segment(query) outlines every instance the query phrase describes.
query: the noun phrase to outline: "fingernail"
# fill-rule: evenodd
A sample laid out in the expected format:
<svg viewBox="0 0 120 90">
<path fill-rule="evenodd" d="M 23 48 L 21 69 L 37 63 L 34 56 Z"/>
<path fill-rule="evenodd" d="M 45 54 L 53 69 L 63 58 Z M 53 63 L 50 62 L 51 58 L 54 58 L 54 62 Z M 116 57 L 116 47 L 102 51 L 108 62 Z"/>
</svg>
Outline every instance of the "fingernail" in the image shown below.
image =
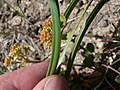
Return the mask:
<svg viewBox="0 0 120 90">
<path fill-rule="evenodd" d="M 66 89 L 67 87 L 65 80 L 64 80 L 61 78 L 55 77 L 53 77 L 49 79 L 46 83 L 44 87 L 44 90 L 68 90 Z"/>
<path fill-rule="evenodd" d="M 49 90 L 54 87 L 54 81 L 55 83 L 54 78 L 55 77 L 48 79 L 48 80 L 45 85 L 44 88 L 44 90 Z"/>
</svg>

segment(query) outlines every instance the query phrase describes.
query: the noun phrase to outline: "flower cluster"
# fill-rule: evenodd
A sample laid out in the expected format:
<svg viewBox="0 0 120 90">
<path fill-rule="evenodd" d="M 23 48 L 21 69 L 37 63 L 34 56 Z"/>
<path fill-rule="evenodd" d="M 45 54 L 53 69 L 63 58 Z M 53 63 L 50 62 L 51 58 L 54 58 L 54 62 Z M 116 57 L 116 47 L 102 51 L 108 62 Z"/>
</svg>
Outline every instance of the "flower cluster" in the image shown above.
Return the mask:
<svg viewBox="0 0 120 90">
<path fill-rule="evenodd" d="M 52 25 L 52 18 L 50 17 L 46 19 L 42 24 L 42 26 L 47 27 L 48 27 Z"/>
<path fill-rule="evenodd" d="M 19 56 L 21 52 L 20 46 L 16 43 L 15 44 L 11 46 L 11 56 L 14 57 Z"/>
<path fill-rule="evenodd" d="M 20 64 L 18 65 L 23 66 L 29 61 L 27 57 L 26 56 L 27 51 L 28 53 L 29 48 L 25 46 L 25 45 L 20 47 L 20 44 L 16 43 L 12 45 L 11 44 L 10 52 L 8 56 L 7 55 L 4 61 L 4 66 L 8 68 L 12 66 L 14 64 Z"/>
<path fill-rule="evenodd" d="M 52 25 L 52 21 L 50 17 L 44 21 L 42 25 L 43 27 L 43 28 L 40 35 L 40 41 L 44 44 L 45 48 L 50 48 L 52 43 L 52 31 L 51 27 Z"/>
</svg>

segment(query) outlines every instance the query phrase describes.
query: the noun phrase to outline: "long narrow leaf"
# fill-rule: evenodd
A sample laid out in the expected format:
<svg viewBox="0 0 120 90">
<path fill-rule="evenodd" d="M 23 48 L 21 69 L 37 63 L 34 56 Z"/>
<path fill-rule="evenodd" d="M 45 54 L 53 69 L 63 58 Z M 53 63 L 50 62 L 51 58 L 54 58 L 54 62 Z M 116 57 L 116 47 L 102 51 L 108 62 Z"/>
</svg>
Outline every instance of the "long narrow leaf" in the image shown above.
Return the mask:
<svg viewBox="0 0 120 90">
<path fill-rule="evenodd" d="M 80 0 L 72 0 L 70 4 L 66 10 L 64 14 L 64 15 L 66 19 L 66 21 L 69 17 L 74 8 L 79 1 Z"/>
<path fill-rule="evenodd" d="M 62 62 L 66 53 L 70 43 L 74 34 L 74 33 L 77 29 L 81 21 L 85 14 L 87 10 L 91 4 L 93 0 L 91 0 L 91 2 L 87 5 L 86 9 L 82 12 L 82 15 L 80 12 L 80 17 L 78 19 L 77 24 L 76 22 L 75 26 L 70 34 L 69 39 L 68 37 L 68 41 L 59 59 L 59 60 L 58 64 L 57 69 Z"/>
<path fill-rule="evenodd" d="M 72 52 L 71 52 L 67 66 L 67 69 L 65 75 L 66 78 L 69 79 L 70 73 L 74 60 L 75 56 L 76 56 L 77 50 L 86 32 L 91 23 L 99 11 L 103 6 L 106 2 L 108 0 L 100 0 L 99 2 L 93 10 L 87 19 L 86 22 L 85 21 L 81 29 L 80 30 L 80 31 L 75 41 L 75 43 L 72 49 Z"/>
<path fill-rule="evenodd" d="M 52 17 L 52 30 L 53 28 L 52 33 L 52 54 L 50 62 L 48 69 L 48 71 L 46 75 L 47 76 L 54 74 L 56 69 L 59 58 L 60 50 L 60 41 L 61 43 L 60 36 L 60 16 L 59 12 L 58 1 L 56 0 L 50 0 L 50 6 Z"/>
</svg>

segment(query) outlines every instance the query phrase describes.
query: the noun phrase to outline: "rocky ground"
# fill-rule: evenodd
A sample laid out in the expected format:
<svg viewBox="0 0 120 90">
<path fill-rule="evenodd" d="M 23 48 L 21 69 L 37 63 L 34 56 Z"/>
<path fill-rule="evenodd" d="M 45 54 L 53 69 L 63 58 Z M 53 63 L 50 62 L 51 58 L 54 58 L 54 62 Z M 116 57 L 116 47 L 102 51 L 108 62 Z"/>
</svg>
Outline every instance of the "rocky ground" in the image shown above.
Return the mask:
<svg viewBox="0 0 120 90">
<path fill-rule="evenodd" d="M 27 45 L 29 47 L 29 51 L 27 52 L 27 56 L 30 61 L 34 61 L 37 62 L 42 61 L 48 59 L 51 53 L 51 49 L 45 49 L 43 45 L 44 44 L 40 42 L 40 35 L 42 28 L 42 22 L 51 15 L 49 7 L 48 0 L 0 0 L 0 58 L 1 66 L 2 66 L 6 57 L 11 55 L 10 51 L 11 47 L 14 43 L 19 43 L 20 47 L 24 49 L 24 45 Z M 106 46 L 106 41 L 107 43 L 114 38 L 111 37 L 114 37 L 114 33 L 116 32 L 116 28 L 120 28 L 120 0 L 110 0 L 109 2 L 104 5 L 104 6 L 98 14 L 95 19 L 92 23 L 82 42 L 82 46 L 84 47 L 89 43 L 93 43 L 95 47 L 95 53 L 102 55 L 103 54 L 109 50 L 113 50 L 113 51 L 106 54 L 112 53 L 112 55 L 105 55 L 100 58 L 103 59 L 107 57 L 110 58 L 114 56 L 114 58 L 118 58 L 120 53 L 119 52 L 119 46 L 120 44 L 117 44 L 117 52 L 114 51 L 115 47 L 111 45 Z M 73 12 L 68 21 L 72 20 L 65 28 L 64 33 L 70 32 L 72 29 L 79 14 L 78 14 L 82 9 L 83 11 L 85 7 L 90 0 L 80 0 L 79 4 L 76 7 Z M 69 3 L 69 1 L 67 0 L 63 1 L 61 0 L 60 7 L 61 14 L 64 12 Z M 77 54 L 74 64 L 82 63 L 84 58 L 81 54 L 81 49 Z M 86 18 L 92 10 L 99 0 L 93 0 L 93 2 L 86 14 L 84 18 Z M 67 53 L 66 56 L 70 53 L 72 45 L 72 41 Z M 78 29 L 79 30 L 84 21 L 84 19 Z M 63 40 L 62 45 L 63 45 L 67 42 Z M 76 30 L 75 35 L 77 35 L 78 31 L 77 31 Z M 92 33 L 92 36 L 91 36 L 87 33 Z M 116 41 L 119 42 L 119 39 Z M 22 55 L 26 55 L 25 53 Z"/>
</svg>

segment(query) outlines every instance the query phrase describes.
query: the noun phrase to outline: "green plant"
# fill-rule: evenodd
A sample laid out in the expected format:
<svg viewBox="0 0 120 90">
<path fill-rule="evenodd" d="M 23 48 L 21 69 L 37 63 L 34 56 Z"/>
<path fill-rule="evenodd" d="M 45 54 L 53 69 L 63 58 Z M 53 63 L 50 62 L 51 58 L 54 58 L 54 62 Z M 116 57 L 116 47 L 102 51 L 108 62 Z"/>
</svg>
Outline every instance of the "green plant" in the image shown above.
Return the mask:
<svg viewBox="0 0 120 90">
<path fill-rule="evenodd" d="M 90 43 L 89 42 L 85 48 L 80 45 L 84 36 L 90 25 L 94 19 L 97 14 L 107 1 L 110 1 L 108 0 L 100 0 L 92 11 L 84 21 L 83 25 L 82 26 L 79 30 L 79 31 L 78 35 L 76 35 L 74 43 L 67 62 L 66 65 L 66 69 L 64 70 L 61 69 L 60 66 L 62 63 L 65 57 L 65 55 L 69 46 L 70 42 L 71 42 L 75 32 L 78 28 L 79 24 L 81 24 L 81 21 L 84 17 L 87 11 L 93 0 L 90 1 L 84 10 L 79 13 L 79 17 L 74 26 L 71 32 L 65 34 L 61 33 L 63 32 L 66 25 L 67 25 L 66 21 L 67 22 L 69 17 L 79 0 L 72 0 L 66 10 L 64 14 L 62 16 L 60 13 L 58 2 L 55 0 L 50 0 L 50 7 L 52 16 L 49 17 L 53 20 L 49 22 L 49 19 L 43 26 L 43 32 L 41 32 L 40 40 L 44 42 L 42 43 L 47 43 L 48 48 L 51 48 L 51 41 L 52 43 L 52 53 L 50 62 L 46 76 L 57 74 L 64 76 L 70 83 L 73 83 L 74 81 L 75 90 L 85 89 L 85 90 L 87 89 L 85 85 L 91 85 L 92 90 L 96 90 L 101 89 L 102 85 L 107 82 L 107 85 L 108 83 L 110 87 L 114 89 L 107 79 L 108 78 L 110 78 L 110 81 L 112 76 L 115 77 L 111 80 L 118 82 L 116 83 L 120 83 L 120 80 L 119 73 L 116 69 L 112 68 L 111 62 L 110 59 L 106 58 L 105 57 L 105 62 L 104 60 L 100 62 L 94 62 L 95 59 L 100 58 L 99 55 L 100 57 L 99 53 L 95 53 L 95 49 L 94 44 Z M 88 76 L 80 73 L 74 72 L 75 74 L 73 77 L 71 71 L 73 68 L 73 72 L 75 70 L 74 65 L 73 63 L 77 53 L 80 49 L 83 49 L 84 51 L 84 60 L 82 65 L 81 65 L 84 70 L 86 67 L 94 70 L 94 72 Z M 63 49 L 62 51 L 61 48 L 61 41 L 66 39 L 67 43 Z M 115 28 L 117 32 L 117 34 L 119 34 L 119 27 L 118 29 L 113 25 Z M 112 74 L 107 70 L 110 69 L 115 72 Z M 104 38 L 96 35 L 93 37 L 100 38 Z M 116 35 L 117 36 L 119 37 L 119 35 Z M 113 43 L 115 44 L 116 43 L 112 42 Z M 70 88 L 72 88 L 71 85 Z M 47 33 L 46 31 L 47 29 Z M 108 37 L 104 37 L 106 38 Z M 117 40 L 116 38 L 115 40 Z M 63 52 L 60 52 L 61 51 Z M 62 70 L 59 70 L 60 69 Z"/>
<path fill-rule="evenodd" d="M 4 61 L 3 68 L 3 69 L 6 68 L 6 70 L 9 69 L 11 70 L 11 66 L 13 65 L 17 65 L 18 67 L 22 67 L 29 63 L 34 63 L 28 59 L 28 51 L 30 50 L 29 45 L 26 44 L 22 45 L 18 44 L 20 43 L 16 43 L 12 45 L 11 46 L 10 51 L 8 56 L 6 56 Z"/>
<path fill-rule="evenodd" d="M 70 84 L 70 88 L 76 88 L 72 90 L 85 90 L 89 88 L 93 90 L 101 90 L 102 84 L 106 83 L 113 89 L 115 88 L 108 82 L 115 82 L 116 85 L 120 84 L 120 72 L 117 70 L 120 65 L 120 61 L 118 58 L 114 60 L 116 61 L 111 61 L 110 58 L 102 56 L 101 54 L 97 53 L 95 53 L 95 47 L 93 43 L 88 43 L 85 48 L 80 45 L 84 36 L 90 25 L 99 11 L 104 5 L 108 0 L 98 0 L 97 4 L 89 15 L 85 18 L 87 10 L 90 7 L 93 0 L 88 0 L 89 2 L 84 9 L 80 11 L 79 15 L 78 20 L 75 21 L 75 25 L 72 29 L 72 31 L 65 34 L 62 33 L 68 22 L 68 20 L 71 14 L 75 7 L 79 2 L 81 0 L 71 0 L 63 15 L 61 15 L 58 2 L 57 0 L 50 0 L 50 4 L 51 16 L 46 19 L 42 24 L 43 28 L 41 32 L 40 33 L 40 40 L 43 44 L 45 47 L 50 49 L 52 46 L 52 53 L 49 66 L 48 71 L 46 75 L 47 76 L 55 74 L 58 74 L 63 76 L 68 80 Z M 4 63 L 0 68 L 0 74 L 4 74 L 12 65 L 20 65 L 20 67 L 27 63 L 31 63 L 27 56 L 29 50 L 29 46 L 27 45 L 22 46 L 18 43 L 12 45 L 11 48 L 9 55 L 5 57 Z M 84 58 L 82 65 L 76 64 L 76 66 L 79 66 L 83 68 L 81 69 L 80 67 L 81 72 L 84 68 L 85 71 L 86 67 L 95 71 L 90 74 L 78 73 L 75 69 L 73 62 L 74 62 L 76 55 L 81 48 L 83 50 L 82 54 Z M 12 10 L 14 13 L 22 17 L 27 20 L 27 18 L 22 10 L 19 6 L 19 5 L 14 7 L 9 3 L 5 0 L 3 0 Z M 107 42 L 107 44 L 112 45 L 117 45 L 116 44 L 120 45 L 118 37 L 120 37 L 120 26 L 116 27 L 112 22 L 112 24 L 116 31 L 115 36 L 115 38 L 110 38 L 113 39 L 109 41 L 115 40 L 115 42 Z M 74 40 L 72 50 L 67 60 L 67 62 L 65 62 L 66 69 L 64 70 L 61 69 L 62 62 L 64 62 L 65 56 L 71 42 L 72 42 L 73 36 Z M 82 26 L 79 30 L 78 35 L 77 34 L 74 38 L 74 34 L 80 24 L 82 24 L 81 20 L 83 20 L 84 18 L 84 22 Z M 111 50 L 107 52 L 108 53 L 104 52 L 102 54 L 109 54 L 104 56 L 111 56 L 113 48 Z M 61 44 L 62 40 L 66 40 L 67 42 L 65 46 L 61 48 Z M 109 37 L 99 36 L 95 35 L 93 37 L 99 38 L 102 39 L 100 38 L 110 39 Z M 0 34 L 6 35 L 10 35 L 11 32 L 1 32 Z M 96 62 L 93 60 L 98 59 L 102 60 L 100 62 Z M 119 45 L 118 47 L 116 46 L 115 49 L 119 49 Z M 103 58 L 101 59 L 100 59 L 100 55 Z"/>
<path fill-rule="evenodd" d="M 61 31 L 61 25 L 60 27 L 61 23 L 60 18 L 59 6 L 57 0 L 50 0 L 50 6 L 52 17 L 52 54 L 49 67 L 48 69 L 47 76 L 54 74 L 56 72 L 57 66 L 58 64 L 58 68 L 61 63 L 63 59 L 68 47 L 72 37 L 73 37 L 74 33 L 78 27 L 78 24 L 79 26 L 81 20 L 85 14 L 85 13 L 90 5 L 92 1 L 92 0 L 91 1 L 88 5 L 85 10 L 80 17 L 72 31 L 73 32 L 67 35 L 69 35 L 68 38 L 68 43 L 64 49 L 61 57 L 60 54 L 60 50 L 61 34 L 62 34 Z M 70 73 L 71 69 L 77 52 L 80 44 L 88 28 L 95 17 L 99 11 L 103 6 L 106 2 L 106 0 L 100 0 L 99 2 L 88 17 L 82 26 L 76 39 L 73 47 L 67 64 L 67 68 L 65 72 L 65 76 L 69 81 Z M 80 0 L 72 0 L 70 3 L 70 4 L 66 10 L 64 14 L 64 18 L 65 17 L 67 21 L 69 17 L 74 8 L 78 2 Z M 60 61 L 59 59 L 60 57 Z M 59 65 L 58 63 L 59 61 Z"/>
</svg>

